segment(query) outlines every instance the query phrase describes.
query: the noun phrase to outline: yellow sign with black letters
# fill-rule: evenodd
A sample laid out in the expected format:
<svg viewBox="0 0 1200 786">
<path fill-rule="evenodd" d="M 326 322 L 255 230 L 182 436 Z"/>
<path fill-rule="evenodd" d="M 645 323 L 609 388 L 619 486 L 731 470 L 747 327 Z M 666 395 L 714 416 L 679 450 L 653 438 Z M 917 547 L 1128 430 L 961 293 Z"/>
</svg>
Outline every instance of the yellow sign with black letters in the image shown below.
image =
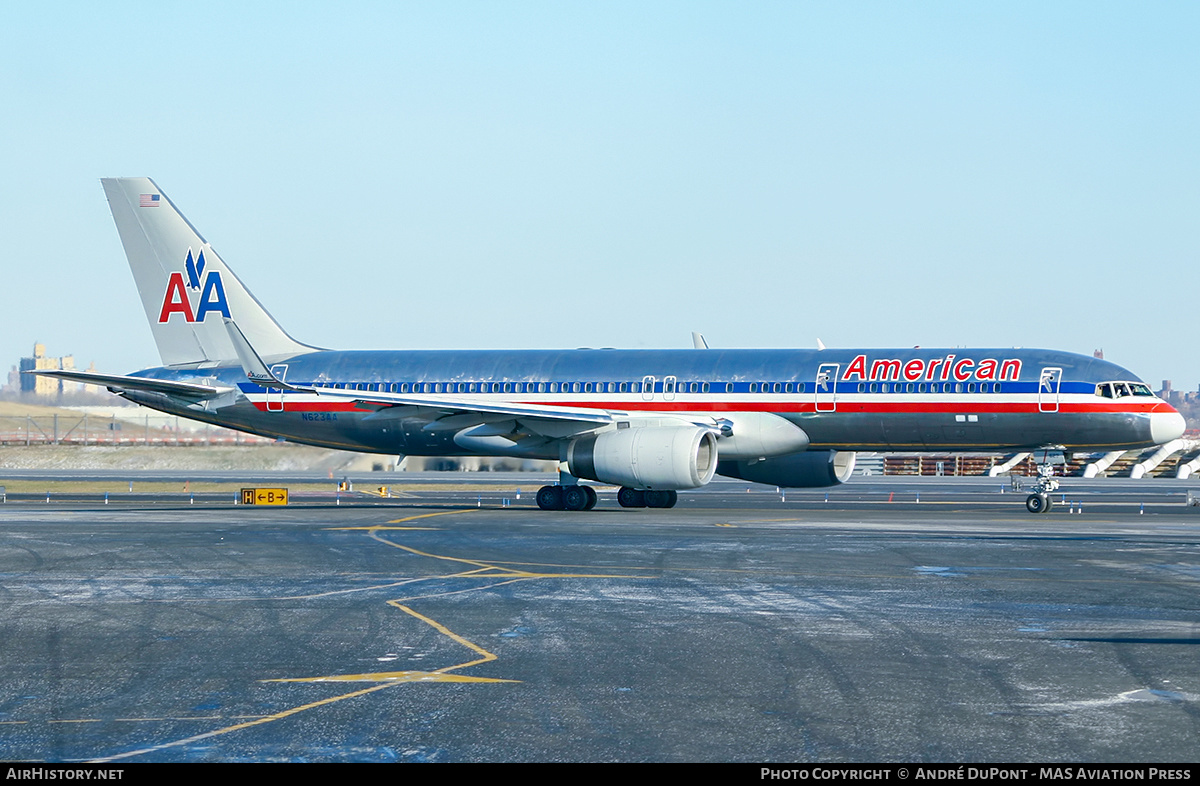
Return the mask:
<svg viewBox="0 0 1200 786">
<path fill-rule="evenodd" d="M 242 488 L 241 493 L 242 505 L 288 505 L 288 490 L 284 488 Z"/>
</svg>

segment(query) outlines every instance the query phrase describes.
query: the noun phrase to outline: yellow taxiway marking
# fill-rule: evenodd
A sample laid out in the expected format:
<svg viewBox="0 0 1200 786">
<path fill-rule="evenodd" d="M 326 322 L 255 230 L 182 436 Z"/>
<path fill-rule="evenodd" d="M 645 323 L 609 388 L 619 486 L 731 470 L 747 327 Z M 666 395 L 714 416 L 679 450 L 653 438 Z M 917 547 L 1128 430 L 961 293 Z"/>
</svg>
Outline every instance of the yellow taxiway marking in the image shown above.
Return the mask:
<svg viewBox="0 0 1200 786">
<path fill-rule="evenodd" d="M 541 573 L 510 568 L 484 561 L 434 554 L 390 541 L 380 536 L 379 531 L 408 529 L 378 525 L 365 527 L 329 528 L 334 529 L 364 531 L 377 542 L 423 557 L 464 565 L 471 568 L 450 574 L 418 578 L 381 585 L 387 587 L 432 580 L 461 579 L 485 579 L 481 586 L 465 589 L 416 595 L 387 601 L 389 605 L 428 625 L 478 656 L 464 662 L 429 671 L 402 671 L 295 678 L 274 678 L 262 682 L 324 683 L 373 682 L 371 686 L 297 706 L 274 714 L 258 717 L 208 732 L 95 760 L 100 763 L 130 758 L 189 744 L 284 719 L 306 711 L 400 685 L 428 682 L 477 683 L 512 683 L 520 681 L 456 674 L 452 672 L 497 660 L 497 656 L 438 622 L 405 605 L 414 600 L 477 591 L 520 581 L 551 578 L 632 578 L 631 574 L 587 573 Z M 471 512 L 469 509 L 416 515 L 387 522 L 390 526 L 427 517 Z M 341 593 L 331 592 L 297 597 L 320 597 Z"/>
<path fill-rule="evenodd" d="M 494 683 L 514 683 L 520 681 L 506 679 L 477 677 L 434 671 L 399 671 L 343 675 L 309 678 L 283 678 L 264 680 L 264 682 L 307 682 L 311 683 L 324 682 L 425 682 Z"/>
<path fill-rule="evenodd" d="M 221 716 L 196 716 L 194 717 L 172 717 L 150 718 L 116 718 L 112 720 L 115 722 L 169 722 L 192 721 L 219 721 L 225 719 Z M 262 716 L 244 716 L 257 718 Z"/>
<path fill-rule="evenodd" d="M 337 531 L 364 531 L 371 532 L 381 530 L 414 531 L 438 531 L 442 528 L 434 527 L 393 527 L 381 525 L 373 525 L 361 527 L 344 527 L 328 528 L 326 529 Z"/>
<path fill-rule="evenodd" d="M 398 524 L 425 518 L 447 515 L 462 514 L 470 509 L 461 509 L 459 510 L 442 511 L 431 513 L 415 515 L 403 518 L 388 521 L 387 524 Z M 373 531 L 383 529 L 428 529 L 435 530 L 438 528 L 402 527 L 393 528 L 382 525 L 370 525 L 359 527 L 332 527 L 327 529 L 338 531 Z"/>
<path fill-rule="evenodd" d="M 90 760 L 94 763 L 104 763 L 138 756 L 170 748 L 177 747 L 286 718 L 304 711 L 373 692 L 400 684 L 388 682 L 375 685 L 371 687 L 301 705 L 267 716 L 182 739 L 102 758 Z"/>
</svg>

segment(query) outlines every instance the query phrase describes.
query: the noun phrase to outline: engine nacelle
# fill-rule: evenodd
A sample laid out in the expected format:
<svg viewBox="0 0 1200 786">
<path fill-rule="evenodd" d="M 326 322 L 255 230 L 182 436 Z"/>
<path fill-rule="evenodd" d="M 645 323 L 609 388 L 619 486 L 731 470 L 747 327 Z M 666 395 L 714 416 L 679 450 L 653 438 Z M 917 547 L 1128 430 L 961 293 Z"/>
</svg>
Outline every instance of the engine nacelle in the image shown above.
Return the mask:
<svg viewBox="0 0 1200 786">
<path fill-rule="evenodd" d="M 705 485 L 713 478 L 717 465 L 717 439 L 710 430 L 688 425 L 673 426 L 646 426 L 625 428 L 582 437 L 571 442 L 568 451 L 568 467 L 573 476 L 640 489 L 667 490 L 691 489 Z"/>
<path fill-rule="evenodd" d="M 800 427 L 778 415 L 762 412 L 738 412 L 734 413 L 721 413 L 718 423 L 729 428 L 730 435 L 721 437 L 718 442 L 722 463 L 729 461 L 747 461 L 769 457 L 789 455 L 806 450 L 810 438 Z"/>
<path fill-rule="evenodd" d="M 845 482 L 853 472 L 856 454 L 851 451 L 808 451 L 754 462 L 738 461 L 720 461 L 716 471 L 721 475 L 774 486 L 796 488 L 833 486 Z"/>
</svg>

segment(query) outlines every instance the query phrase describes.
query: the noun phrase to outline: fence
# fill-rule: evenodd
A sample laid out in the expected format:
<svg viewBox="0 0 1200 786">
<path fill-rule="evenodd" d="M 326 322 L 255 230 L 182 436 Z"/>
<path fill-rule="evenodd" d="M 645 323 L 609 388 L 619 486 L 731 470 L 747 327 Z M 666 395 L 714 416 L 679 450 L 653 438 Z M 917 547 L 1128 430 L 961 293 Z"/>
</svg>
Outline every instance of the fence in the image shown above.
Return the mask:
<svg viewBox="0 0 1200 786">
<path fill-rule="evenodd" d="M 0 416 L 0 445 L 26 445 L 168 446 L 233 446 L 270 444 L 273 440 L 223 428 L 196 424 L 173 417 L 146 415 L 139 419 L 108 417 L 84 414 L 77 416 Z"/>
</svg>

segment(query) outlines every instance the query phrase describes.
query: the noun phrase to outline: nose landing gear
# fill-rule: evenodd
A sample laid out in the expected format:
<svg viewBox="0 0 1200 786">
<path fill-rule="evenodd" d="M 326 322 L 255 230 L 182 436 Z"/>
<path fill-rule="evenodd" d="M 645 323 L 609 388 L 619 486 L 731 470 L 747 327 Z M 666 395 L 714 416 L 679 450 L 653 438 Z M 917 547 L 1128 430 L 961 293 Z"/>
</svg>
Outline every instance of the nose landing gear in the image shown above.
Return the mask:
<svg viewBox="0 0 1200 786">
<path fill-rule="evenodd" d="M 1026 508 L 1031 513 L 1045 513 L 1053 507 L 1053 503 L 1050 494 L 1059 488 L 1059 483 L 1054 477 L 1054 468 L 1052 464 L 1046 462 L 1038 464 L 1038 479 L 1033 488 L 1033 493 L 1026 498 Z"/>
</svg>

